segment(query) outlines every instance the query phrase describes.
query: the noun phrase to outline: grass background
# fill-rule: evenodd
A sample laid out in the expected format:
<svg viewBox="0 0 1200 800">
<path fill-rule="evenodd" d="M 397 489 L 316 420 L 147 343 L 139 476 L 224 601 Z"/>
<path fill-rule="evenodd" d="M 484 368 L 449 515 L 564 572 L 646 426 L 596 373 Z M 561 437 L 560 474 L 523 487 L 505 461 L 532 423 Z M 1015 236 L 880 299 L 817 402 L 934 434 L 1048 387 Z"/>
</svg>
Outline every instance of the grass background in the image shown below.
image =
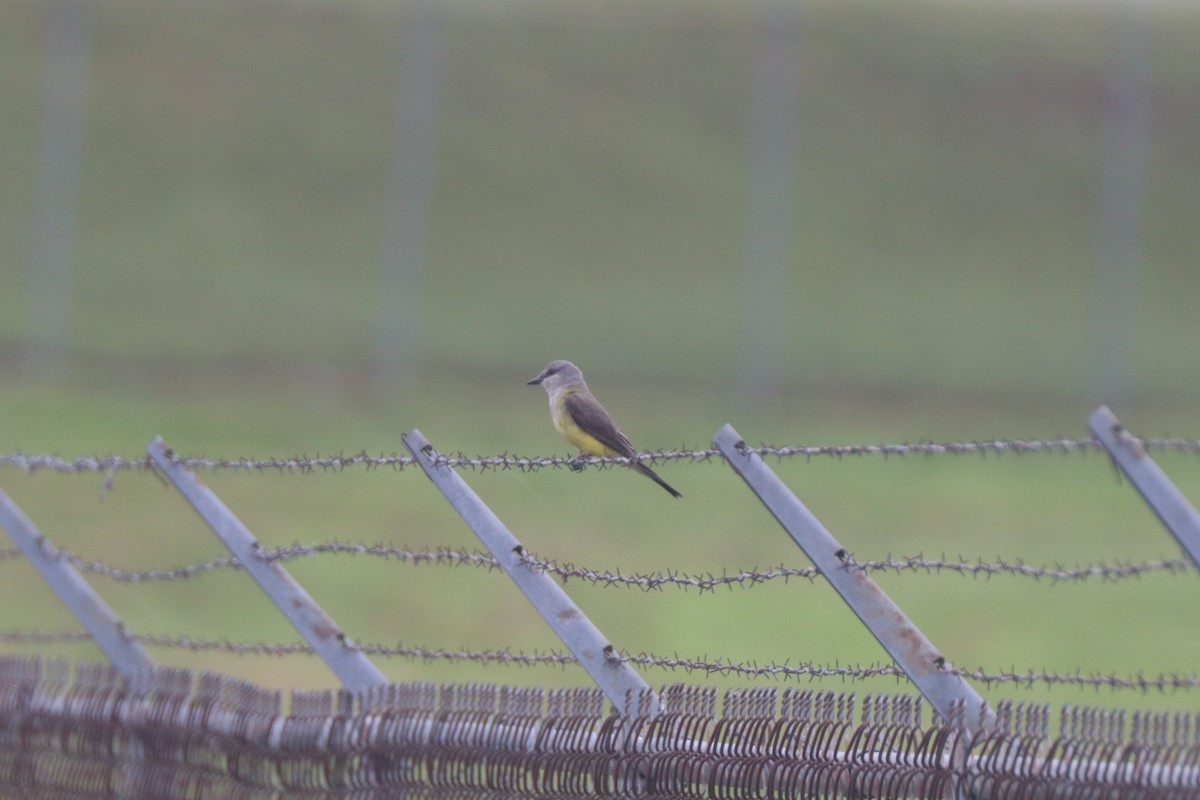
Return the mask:
<svg viewBox="0 0 1200 800">
<path fill-rule="evenodd" d="M 45 8 L 19 0 L 0 8 L 0 432 L 0 451 L 135 455 L 158 433 L 180 453 L 234 456 L 401 451 L 400 433 L 418 426 L 443 452 L 561 454 L 540 390 L 523 384 L 551 358 L 572 358 L 639 448 L 702 447 L 726 421 L 752 442 L 829 444 L 1084 434 L 1087 413 L 1105 401 L 1138 433 L 1196 436 L 1200 186 L 1189 168 L 1200 160 L 1199 16 L 1164 6 L 1149 9 L 1154 122 L 1130 389 L 1120 398 L 1097 396 L 1107 353 L 1096 352 L 1095 282 L 1104 89 L 1114 18 L 1098 8 L 808 2 L 796 26 L 801 104 L 794 250 L 783 298 L 786 351 L 779 391 L 768 399 L 743 392 L 736 379 L 748 309 L 742 304 L 748 115 L 755 68 L 755 14 L 748 4 L 663 3 L 594 10 L 569 4 L 447 5 L 429 272 L 420 296 L 420 366 L 400 382 L 381 381 L 374 354 L 388 300 L 380 297 L 384 203 L 398 46 L 409 12 L 375 4 L 162 5 L 123 0 L 95 4 L 79 232 L 65 371 L 47 376 L 25 362 Z M 786 461 L 777 471 L 858 559 L 913 555 L 1022 559 L 1035 565 L 1175 557 L 1178 548 L 1101 456 Z M 876 577 L 953 664 L 987 669 L 1195 673 L 1200 654 L 1193 574 L 1067 585 L 905 574 Z M 724 465 L 669 463 L 661 473 L 685 494 L 678 502 L 626 471 L 474 474 L 468 480 L 531 551 L 562 561 L 621 571 L 716 571 L 808 563 Z M 601 589 L 571 582 L 569 592 L 619 648 L 747 661 L 877 662 L 883 653 L 827 586 L 797 582 L 708 594 Z M 289 567 L 354 639 L 435 647 L 554 649 L 553 638 L 502 575 L 327 556 Z M 418 470 L 307 475 L 209 473 L 203 476 L 267 547 L 330 540 L 475 547 L 471 534 Z M 128 568 L 166 567 L 224 555 L 184 501 L 149 475 L 121 473 L 101 499 L 102 476 L 25 475 L 7 468 L 0 484 L 57 545 Z M 242 574 L 221 571 L 166 585 L 95 584 L 132 629 L 167 635 L 291 642 L 295 635 Z M 26 563 L 0 561 L 0 630 L 76 628 Z M 160 650 L 161 662 L 211 668 L 279 687 L 331 686 L 334 678 L 313 658 L 247 658 Z M 379 660 L 393 678 L 582 685 L 582 672 Z M 1196 709 L 1195 697 L 980 687 L 986 698 Z M 1158 460 L 1193 500 L 1200 499 L 1200 461 L 1166 454 Z M 1 646 L 0 652 L 99 658 L 90 647 Z M 889 681 L 823 688 L 897 691 Z M 647 671 L 651 684 L 704 678 Z"/>
</svg>

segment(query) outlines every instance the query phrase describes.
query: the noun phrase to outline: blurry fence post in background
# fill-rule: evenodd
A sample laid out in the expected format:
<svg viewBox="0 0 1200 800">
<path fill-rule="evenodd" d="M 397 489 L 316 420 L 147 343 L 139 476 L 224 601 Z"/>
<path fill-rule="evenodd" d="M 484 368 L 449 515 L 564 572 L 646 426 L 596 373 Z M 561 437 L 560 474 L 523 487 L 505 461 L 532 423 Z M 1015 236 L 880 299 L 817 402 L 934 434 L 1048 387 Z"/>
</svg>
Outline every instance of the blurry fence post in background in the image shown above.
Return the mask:
<svg viewBox="0 0 1200 800">
<path fill-rule="evenodd" d="M 1161 521 L 1176 539 L 1194 564 L 1200 567 L 1200 515 L 1169 478 L 1150 457 L 1143 445 L 1128 433 L 1115 416 L 1106 406 L 1101 406 L 1089 417 L 1088 428 L 1107 450 L 1114 462 L 1127 477 Z"/>
<path fill-rule="evenodd" d="M 985 732 L 993 727 L 996 715 L 978 693 L 961 677 L 948 671 L 949 663 L 865 571 L 856 567 L 847 552 L 756 453 L 748 449 L 739 434 L 728 424 L 715 434 L 713 442 L 734 470 L 747 484 L 869 630 L 945 720 L 952 723 L 961 714 L 961 724 L 971 736 Z"/>
<path fill-rule="evenodd" d="M 763 399 L 769 399 L 778 389 L 784 358 L 787 280 L 792 270 L 796 220 L 796 182 L 797 144 L 800 114 L 799 91 L 800 3 L 778 3 L 767 0 L 755 4 L 758 27 L 755 43 L 757 62 L 748 130 L 746 231 L 745 258 L 742 274 L 741 344 L 738 361 L 738 384 Z"/>
<path fill-rule="evenodd" d="M 1107 8 L 1109 36 L 1101 118 L 1100 190 L 1093 317 L 1095 350 L 1093 354 L 1091 384 L 1097 395 L 1113 405 L 1127 400 L 1131 380 L 1136 319 L 1136 293 L 1141 262 L 1152 118 L 1152 75 L 1149 26 L 1144 8 L 1138 3 L 1109 4 Z"/>
<path fill-rule="evenodd" d="M 119 671 L 127 677 L 154 669 L 157 664 L 138 641 L 126 635 L 122 624 L 113 611 L 71 564 L 58 557 L 48 546 L 43 536 L 5 492 L 0 491 L 0 523 L 28 561 L 35 567 L 45 582 L 57 595 Z"/>
<path fill-rule="evenodd" d="M 609 642 L 550 575 L 521 561 L 523 547 L 515 537 L 451 467 L 438 462 L 438 454 L 418 429 L 403 436 L 404 443 L 424 471 L 491 553 L 508 576 L 517 586 L 623 716 L 654 717 L 661 711 L 659 700 L 650 687 L 620 656 Z"/>
<path fill-rule="evenodd" d="M 416 0 L 405 7 L 400 17 L 400 54 L 394 99 L 391 173 L 387 187 L 382 255 L 382 266 L 377 348 L 377 388 L 385 389 L 398 383 L 412 385 L 410 372 L 421 364 L 421 320 L 430 251 L 430 217 L 437 148 L 440 82 L 443 39 L 443 12 L 439 3 Z"/>
<path fill-rule="evenodd" d="M 186 499 L 310 645 L 349 690 L 356 692 L 387 683 L 387 679 L 362 652 L 353 648 L 344 633 L 279 562 L 259 558 L 260 546 L 251 533 L 217 496 L 186 467 L 175 462 L 173 454 L 159 436 L 147 446 L 147 452 L 159 470 Z"/>
<path fill-rule="evenodd" d="M 48 19 L 45 46 L 42 123 L 36 177 L 32 269 L 28 284 L 29 323 L 26 358 L 28 368 L 38 373 L 56 373 L 65 369 L 73 273 L 77 236 L 93 13 L 93 4 L 87 0 L 55 0 L 47 6 Z"/>
</svg>

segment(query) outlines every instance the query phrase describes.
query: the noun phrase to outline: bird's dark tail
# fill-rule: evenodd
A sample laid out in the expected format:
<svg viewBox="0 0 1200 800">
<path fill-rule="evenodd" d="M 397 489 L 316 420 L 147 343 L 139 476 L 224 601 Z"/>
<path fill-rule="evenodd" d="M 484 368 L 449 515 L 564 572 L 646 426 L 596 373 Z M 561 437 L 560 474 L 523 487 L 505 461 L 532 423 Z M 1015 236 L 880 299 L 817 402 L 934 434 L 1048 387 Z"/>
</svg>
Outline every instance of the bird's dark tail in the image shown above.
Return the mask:
<svg viewBox="0 0 1200 800">
<path fill-rule="evenodd" d="M 649 467 L 635 460 L 631 460 L 630 463 L 631 468 L 654 481 L 674 497 L 677 498 L 682 497 L 681 493 L 676 490 L 662 479 Z"/>
</svg>

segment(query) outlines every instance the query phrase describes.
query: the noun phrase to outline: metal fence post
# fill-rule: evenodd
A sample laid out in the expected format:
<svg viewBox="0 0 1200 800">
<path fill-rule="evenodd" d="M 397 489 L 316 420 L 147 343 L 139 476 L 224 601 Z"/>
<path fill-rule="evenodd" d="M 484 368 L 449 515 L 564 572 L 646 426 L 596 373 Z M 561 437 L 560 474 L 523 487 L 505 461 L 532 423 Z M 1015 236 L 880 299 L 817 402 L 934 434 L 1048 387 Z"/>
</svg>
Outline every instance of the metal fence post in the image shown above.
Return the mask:
<svg viewBox="0 0 1200 800">
<path fill-rule="evenodd" d="M 1200 567 L 1200 515 L 1164 472 L 1150 457 L 1141 443 L 1129 434 L 1110 410 L 1105 406 L 1099 406 L 1089 418 L 1087 425 L 1092 434 L 1099 440 L 1115 463 L 1127 477 L 1164 525 L 1176 539 L 1193 563 Z"/>
<path fill-rule="evenodd" d="M 739 386 L 766 401 L 775 401 L 785 359 L 785 328 L 788 279 L 794 273 L 798 183 L 796 177 L 800 152 L 797 146 L 801 120 L 800 90 L 803 4 L 761 0 L 750 5 L 756 18 L 755 42 L 756 74 L 749 92 L 751 100 L 748 127 L 745 260 L 740 278 L 743 314 L 740 319 Z"/>
<path fill-rule="evenodd" d="M 444 42 L 445 10 L 438 2 L 407 3 L 400 22 L 399 65 L 395 78 L 391 165 L 384 208 L 385 221 L 376 354 L 380 389 L 401 383 L 401 388 L 411 388 L 411 376 L 421 364 L 422 316 L 430 256 L 430 222 L 436 174 Z"/>
<path fill-rule="evenodd" d="M 523 548 L 515 537 L 451 467 L 439 463 L 436 451 L 419 431 L 415 429 L 402 437 L 405 445 L 428 476 L 497 560 L 504 570 L 622 715 L 656 716 L 661 709 L 658 697 L 632 667 L 623 661 L 608 641 L 551 576 L 522 562 Z"/>
<path fill-rule="evenodd" d="M 186 499 L 293 625 L 349 690 L 359 691 L 389 682 L 361 651 L 354 649 L 345 634 L 280 563 L 259 558 L 260 546 L 251 533 L 211 490 L 188 469 L 174 460 L 172 450 L 157 436 L 147 447 L 147 452 L 157 467 Z"/>
<path fill-rule="evenodd" d="M 971 735 L 986 731 L 994 725 L 995 715 L 980 695 L 960 676 L 950 671 L 950 666 L 941 654 L 864 570 L 856 568 L 849 559 L 846 551 L 757 454 L 746 448 L 744 441 L 728 423 L 715 436 L 713 441 L 733 469 L 747 484 L 854 612 L 944 719 L 953 720 L 961 715 L 963 725 Z"/>
<path fill-rule="evenodd" d="M 26 358 L 32 370 L 49 373 L 61 372 L 67 365 L 68 338 L 81 189 L 92 31 L 97 4 L 82 0 L 58 0 L 48 3 L 42 121 L 34 203 L 34 234 L 32 268 L 28 282 L 29 322 Z"/>
<path fill-rule="evenodd" d="M 44 537 L 5 492 L 0 491 L 0 523 L 28 561 L 35 567 L 48 586 L 53 590 L 118 670 L 126 676 L 155 669 L 156 663 L 138 641 L 125 634 L 123 625 L 113 611 L 74 567 L 43 546 Z"/>
<path fill-rule="evenodd" d="M 1120 403 L 1128 398 L 1133 375 L 1138 282 L 1143 268 L 1148 186 L 1154 135 L 1154 26 L 1146 9 L 1135 3 L 1103 4 L 1100 15 L 1108 31 L 1100 94 L 1099 217 L 1097 221 L 1092 314 L 1093 343 L 1090 383 L 1098 395 Z"/>
</svg>

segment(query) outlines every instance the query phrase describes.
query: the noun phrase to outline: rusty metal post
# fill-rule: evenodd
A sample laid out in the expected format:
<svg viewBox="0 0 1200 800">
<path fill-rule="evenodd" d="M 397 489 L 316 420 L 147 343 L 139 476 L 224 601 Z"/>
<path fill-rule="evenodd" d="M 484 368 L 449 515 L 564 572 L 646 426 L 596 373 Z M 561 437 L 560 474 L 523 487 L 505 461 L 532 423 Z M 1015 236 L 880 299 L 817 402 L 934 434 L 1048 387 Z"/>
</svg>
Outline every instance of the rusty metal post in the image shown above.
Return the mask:
<svg viewBox="0 0 1200 800">
<path fill-rule="evenodd" d="M 1088 419 L 1088 428 L 1101 443 L 1115 463 L 1127 477 L 1168 530 L 1173 535 L 1195 565 L 1200 566 L 1200 515 L 1164 472 L 1150 457 L 1141 443 L 1129 434 L 1110 410 L 1105 406 L 1099 406 Z"/>
<path fill-rule="evenodd" d="M 28 561 L 34 566 L 48 586 L 53 590 L 118 670 L 127 677 L 155 669 L 156 663 L 139 642 L 125 634 L 123 625 L 113 611 L 74 567 L 44 546 L 46 542 L 43 536 L 6 493 L 0 490 L 0 523 Z"/>
<path fill-rule="evenodd" d="M 504 570 L 623 716 L 655 717 L 660 711 L 659 698 L 633 668 L 622 660 L 613 647 L 551 576 L 522 562 L 520 558 L 523 548 L 516 538 L 452 468 L 437 463 L 437 453 L 420 431 L 415 429 L 402 437 L 405 445 L 428 476 L 497 560 Z"/>
<path fill-rule="evenodd" d="M 388 683 L 387 679 L 360 650 L 354 649 L 341 629 L 279 562 L 259 558 L 260 546 L 251 533 L 214 493 L 187 468 L 174 460 L 173 453 L 159 436 L 147 446 L 147 452 L 157 467 L 187 500 L 309 644 L 349 690 L 358 691 Z"/>
<path fill-rule="evenodd" d="M 865 571 L 854 567 L 845 550 L 756 453 L 748 449 L 739 434 L 727 423 L 712 440 L 733 469 L 747 484 L 880 643 L 944 719 L 951 720 L 961 715 L 963 726 L 972 736 L 993 727 L 995 715 L 980 695 L 960 676 L 950 671 L 950 666 L 942 655 Z"/>
</svg>

